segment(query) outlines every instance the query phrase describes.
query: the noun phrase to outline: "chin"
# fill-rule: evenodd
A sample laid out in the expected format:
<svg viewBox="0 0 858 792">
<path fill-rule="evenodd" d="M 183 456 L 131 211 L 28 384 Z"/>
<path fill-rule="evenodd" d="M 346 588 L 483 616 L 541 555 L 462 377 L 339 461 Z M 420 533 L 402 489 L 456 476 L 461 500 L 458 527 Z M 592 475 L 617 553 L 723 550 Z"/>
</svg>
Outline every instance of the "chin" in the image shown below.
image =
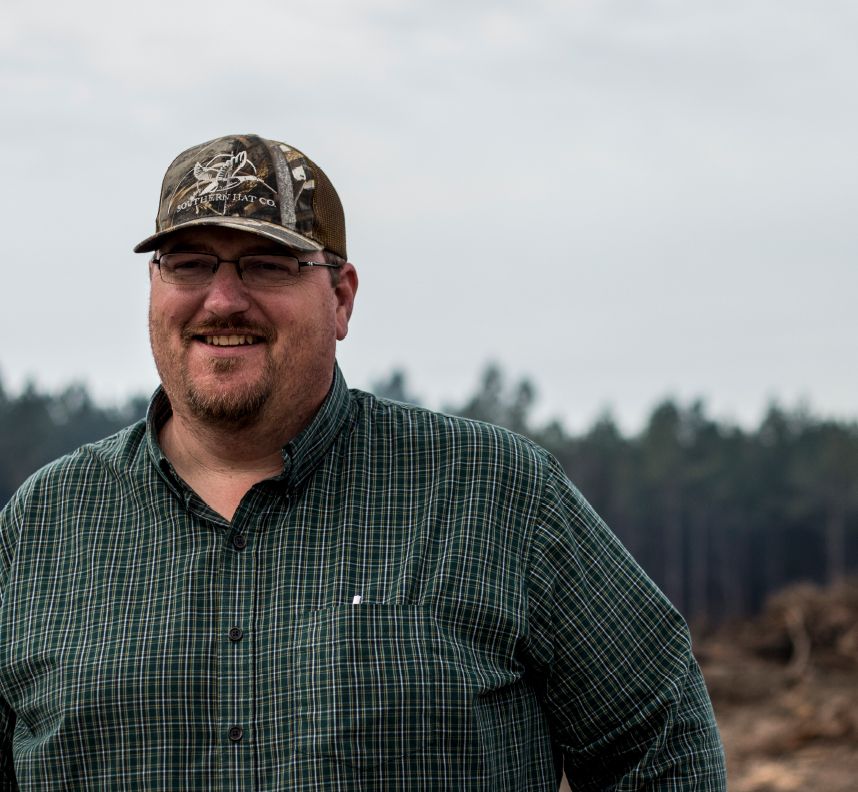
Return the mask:
<svg viewBox="0 0 858 792">
<path fill-rule="evenodd" d="M 260 390 L 226 393 L 222 391 L 212 392 L 191 388 L 186 393 L 185 401 L 191 413 L 197 418 L 212 424 L 234 426 L 246 426 L 258 420 L 268 399 L 269 393 Z"/>
<path fill-rule="evenodd" d="M 197 418 L 209 423 L 232 426 L 242 426 L 254 423 L 261 415 L 271 395 L 273 387 L 273 372 L 266 370 L 253 382 L 230 382 L 227 375 L 235 369 L 228 365 L 231 361 L 220 361 L 212 376 L 206 376 L 204 382 L 196 382 L 190 377 L 185 377 L 184 400 L 191 413 Z"/>
<path fill-rule="evenodd" d="M 185 367 L 182 378 L 183 382 L 184 400 L 192 414 L 206 422 L 231 425 L 243 425 L 254 422 L 261 414 L 273 391 L 275 379 L 275 372 L 270 358 L 261 369 L 250 370 L 233 358 L 223 358 L 208 362 L 203 371 L 194 373 Z"/>
</svg>

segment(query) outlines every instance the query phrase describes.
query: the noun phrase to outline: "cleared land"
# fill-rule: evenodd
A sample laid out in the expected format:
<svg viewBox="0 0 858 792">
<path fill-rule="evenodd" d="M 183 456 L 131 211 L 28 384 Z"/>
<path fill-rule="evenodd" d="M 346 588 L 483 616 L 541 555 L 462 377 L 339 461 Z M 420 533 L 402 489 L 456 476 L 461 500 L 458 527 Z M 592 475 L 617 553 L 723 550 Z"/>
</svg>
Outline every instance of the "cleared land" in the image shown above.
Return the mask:
<svg viewBox="0 0 858 792">
<path fill-rule="evenodd" d="M 824 590 L 808 585 L 788 589 L 773 598 L 759 618 L 723 628 L 697 641 L 696 648 L 712 698 L 727 753 L 730 792 L 855 792 L 858 785 L 858 581 L 854 581 Z M 560 791 L 569 792 L 565 782 Z"/>
</svg>

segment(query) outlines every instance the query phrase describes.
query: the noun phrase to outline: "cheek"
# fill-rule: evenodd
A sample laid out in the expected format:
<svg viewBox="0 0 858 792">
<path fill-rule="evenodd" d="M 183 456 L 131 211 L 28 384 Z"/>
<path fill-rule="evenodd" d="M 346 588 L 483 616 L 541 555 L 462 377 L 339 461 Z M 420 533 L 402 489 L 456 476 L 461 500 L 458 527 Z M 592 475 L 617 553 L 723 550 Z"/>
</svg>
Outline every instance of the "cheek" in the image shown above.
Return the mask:
<svg viewBox="0 0 858 792">
<path fill-rule="evenodd" d="M 327 370 L 335 354 L 336 342 L 336 325 L 332 315 L 326 313 L 322 316 L 317 313 L 297 318 L 285 327 L 278 327 L 281 340 L 280 348 L 283 362 L 295 371 L 313 372 Z"/>
<path fill-rule="evenodd" d="M 149 325 L 150 337 L 153 347 L 157 346 L 161 348 L 166 346 L 170 337 L 169 322 L 165 316 L 161 311 L 150 308 L 149 317 Z"/>
<path fill-rule="evenodd" d="M 180 356 L 182 346 L 181 333 L 186 322 L 174 301 L 166 300 L 153 295 L 149 307 L 149 324 L 150 344 L 158 365 L 166 364 Z"/>
<path fill-rule="evenodd" d="M 294 342 L 301 340 L 318 342 L 329 337 L 335 337 L 338 323 L 336 302 L 331 293 L 321 292 L 296 294 L 287 302 L 263 307 L 265 319 L 277 330 L 278 334 Z"/>
<path fill-rule="evenodd" d="M 157 326 L 162 334 L 166 336 L 173 331 L 180 332 L 189 321 L 197 307 L 193 302 L 187 299 L 179 299 L 180 295 L 167 295 L 162 293 L 153 284 L 149 307 L 149 314 L 150 328 Z"/>
</svg>

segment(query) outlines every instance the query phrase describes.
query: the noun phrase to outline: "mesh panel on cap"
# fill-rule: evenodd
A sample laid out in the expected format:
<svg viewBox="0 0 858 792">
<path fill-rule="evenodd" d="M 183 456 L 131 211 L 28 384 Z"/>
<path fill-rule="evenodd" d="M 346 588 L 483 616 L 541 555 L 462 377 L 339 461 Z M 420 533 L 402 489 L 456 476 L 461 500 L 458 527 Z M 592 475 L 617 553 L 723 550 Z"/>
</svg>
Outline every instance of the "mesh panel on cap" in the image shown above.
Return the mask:
<svg viewBox="0 0 858 792">
<path fill-rule="evenodd" d="M 314 235 L 325 247 L 343 258 L 347 260 L 345 222 L 343 208 L 338 196 L 332 184 L 318 165 L 307 159 L 313 170 L 316 184 L 313 199 L 313 208 L 315 216 Z"/>
</svg>

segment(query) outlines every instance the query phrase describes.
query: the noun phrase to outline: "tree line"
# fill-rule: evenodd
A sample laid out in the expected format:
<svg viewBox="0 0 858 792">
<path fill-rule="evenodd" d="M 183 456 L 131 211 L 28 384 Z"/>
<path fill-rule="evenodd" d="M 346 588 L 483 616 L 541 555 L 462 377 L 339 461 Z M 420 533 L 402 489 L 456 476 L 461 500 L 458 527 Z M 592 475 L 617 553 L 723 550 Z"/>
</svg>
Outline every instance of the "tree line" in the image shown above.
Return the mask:
<svg viewBox="0 0 858 792">
<path fill-rule="evenodd" d="M 529 379 L 508 383 L 500 367 L 488 365 L 475 392 L 461 403 L 444 406 L 447 412 L 503 425 L 536 441 L 557 457 L 574 483 L 676 605 L 699 627 L 755 613 L 767 595 L 796 581 L 833 583 L 858 572 L 858 423 L 821 419 L 800 408 L 787 410 L 772 403 L 758 426 L 748 430 L 711 419 L 701 401 L 684 404 L 669 399 L 655 406 L 641 431 L 625 436 L 607 412 L 584 432 L 573 436 L 557 421 L 538 425 L 532 415 L 536 391 Z M 22 481 L 38 467 L 82 444 L 103 437 L 144 416 L 148 399 L 137 397 L 118 407 L 100 407 L 80 384 L 53 394 L 30 384 L 14 397 L 0 385 L 0 504 L 5 504 Z M 418 404 L 400 370 L 372 387 L 381 396 Z"/>
</svg>

